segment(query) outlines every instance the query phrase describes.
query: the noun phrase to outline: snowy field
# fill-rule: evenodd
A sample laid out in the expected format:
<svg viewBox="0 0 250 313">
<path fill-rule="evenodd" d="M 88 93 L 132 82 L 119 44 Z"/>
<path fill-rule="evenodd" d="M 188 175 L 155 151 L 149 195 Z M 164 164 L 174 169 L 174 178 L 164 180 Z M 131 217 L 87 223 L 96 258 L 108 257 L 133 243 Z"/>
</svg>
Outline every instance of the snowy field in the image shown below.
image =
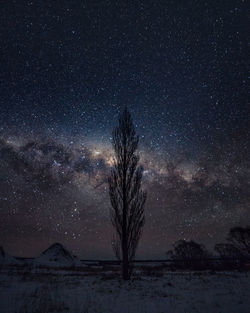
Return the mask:
<svg viewBox="0 0 250 313">
<path fill-rule="evenodd" d="M 137 268 L 133 279 L 129 282 L 125 282 L 119 279 L 117 268 L 96 266 L 84 266 L 75 270 L 58 268 L 40 268 L 31 264 L 24 266 L 3 266 L 0 270 L 0 313 L 46 313 L 50 312 L 95 313 L 176 313 L 206 313 L 250 313 L 250 273 L 228 272 L 221 273 L 199 272 L 169 272 L 161 268 Z"/>
</svg>

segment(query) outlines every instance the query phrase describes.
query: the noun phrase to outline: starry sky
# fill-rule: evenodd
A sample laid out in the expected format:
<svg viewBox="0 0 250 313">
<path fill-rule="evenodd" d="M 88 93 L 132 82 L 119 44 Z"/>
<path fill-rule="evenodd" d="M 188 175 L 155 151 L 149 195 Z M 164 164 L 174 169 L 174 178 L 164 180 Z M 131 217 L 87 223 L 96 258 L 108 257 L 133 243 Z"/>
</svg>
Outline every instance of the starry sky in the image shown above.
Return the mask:
<svg viewBox="0 0 250 313">
<path fill-rule="evenodd" d="M 250 224 L 249 116 L 250 110 L 248 99 L 248 47 L 247 0 L 187 1 L 176 0 L 160 1 L 121 1 L 45 0 L 41 1 L 9 0 L 1 3 L 0 14 L 1 65 L 0 82 L 0 243 L 9 254 L 20 256 L 36 256 L 54 242 L 60 242 L 79 256 L 86 259 L 113 258 L 111 246 L 112 228 L 109 217 L 109 202 L 107 180 L 112 164 L 111 134 L 119 115 L 126 105 L 131 113 L 140 141 L 139 148 L 140 162 L 144 167 L 143 188 L 149 192 L 145 208 L 146 222 L 137 255 L 138 258 L 166 258 L 166 252 L 177 239 L 193 239 L 212 249 L 214 244 L 224 241 L 230 227 Z"/>
</svg>

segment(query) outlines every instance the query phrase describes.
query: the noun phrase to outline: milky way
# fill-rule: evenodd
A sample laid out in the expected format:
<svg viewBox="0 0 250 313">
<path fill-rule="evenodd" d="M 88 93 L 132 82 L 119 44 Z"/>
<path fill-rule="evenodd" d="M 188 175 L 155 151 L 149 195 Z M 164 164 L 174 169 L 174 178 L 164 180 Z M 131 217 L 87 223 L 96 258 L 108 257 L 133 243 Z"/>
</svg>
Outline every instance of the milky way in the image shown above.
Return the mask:
<svg viewBox="0 0 250 313">
<path fill-rule="evenodd" d="M 0 34 L 1 38 L 0 159 L 0 244 L 12 255 L 35 256 L 53 242 L 61 242 L 83 258 L 113 258 L 111 246 L 112 229 L 109 217 L 109 204 L 107 180 L 112 164 L 111 135 L 119 114 L 126 105 L 131 112 L 136 130 L 140 137 L 139 150 L 140 162 L 144 167 L 143 186 L 148 192 L 146 207 L 146 223 L 137 256 L 143 258 L 164 258 L 172 243 L 179 239 L 192 239 L 205 244 L 211 249 L 215 243 L 224 241 L 230 227 L 250 224 L 249 155 L 249 104 L 247 100 L 247 30 L 246 1 L 191 1 L 187 3 L 175 1 L 148 3 L 138 0 L 129 5 L 118 1 L 42 1 L 10 1 L 1 5 Z"/>
</svg>

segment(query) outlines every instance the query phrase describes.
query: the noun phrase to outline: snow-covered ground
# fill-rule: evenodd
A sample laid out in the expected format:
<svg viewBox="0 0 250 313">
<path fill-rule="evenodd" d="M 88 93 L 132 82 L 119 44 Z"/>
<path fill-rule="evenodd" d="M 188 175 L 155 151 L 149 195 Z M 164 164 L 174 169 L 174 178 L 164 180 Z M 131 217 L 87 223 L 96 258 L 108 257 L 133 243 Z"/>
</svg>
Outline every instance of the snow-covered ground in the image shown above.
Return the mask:
<svg viewBox="0 0 250 313">
<path fill-rule="evenodd" d="M 87 266 L 73 269 L 47 268 L 40 268 L 35 265 L 30 264 L 21 266 L 3 266 L 0 270 L 0 313 L 7 313 L 62 313 L 66 312 L 77 313 L 177 313 L 190 313 L 194 312 L 201 313 L 250 313 L 250 273 L 228 272 L 213 273 L 205 272 L 168 272 L 162 269 L 155 271 L 143 269 L 136 269 L 135 277 L 131 281 L 127 282 L 120 280 L 117 269 L 97 267 L 91 268 Z"/>
</svg>

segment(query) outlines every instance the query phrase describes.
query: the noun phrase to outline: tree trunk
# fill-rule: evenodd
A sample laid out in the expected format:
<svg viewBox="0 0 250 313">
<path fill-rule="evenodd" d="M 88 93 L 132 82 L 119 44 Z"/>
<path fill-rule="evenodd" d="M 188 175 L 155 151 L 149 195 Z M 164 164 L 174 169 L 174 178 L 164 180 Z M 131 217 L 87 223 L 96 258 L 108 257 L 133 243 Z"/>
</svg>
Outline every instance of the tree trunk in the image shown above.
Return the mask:
<svg viewBox="0 0 250 313">
<path fill-rule="evenodd" d="M 125 149 L 124 153 L 124 157 L 123 174 L 123 217 L 122 236 L 122 256 L 123 254 L 122 261 L 122 275 L 124 280 L 128 280 L 130 279 L 129 270 L 128 249 L 127 236 L 127 209 L 128 211 L 127 204 L 127 192 L 126 188 L 127 174 L 127 153 Z"/>
<path fill-rule="evenodd" d="M 123 250 L 122 267 L 122 275 L 124 280 L 128 280 L 130 279 L 129 270 L 128 254 L 127 247 L 124 247 Z"/>
<path fill-rule="evenodd" d="M 129 275 L 129 268 L 128 255 L 127 236 L 127 216 L 126 199 L 125 199 L 123 204 L 124 206 L 123 214 L 123 218 L 122 237 L 122 275 L 124 280 L 128 280 L 130 278 Z"/>
</svg>

